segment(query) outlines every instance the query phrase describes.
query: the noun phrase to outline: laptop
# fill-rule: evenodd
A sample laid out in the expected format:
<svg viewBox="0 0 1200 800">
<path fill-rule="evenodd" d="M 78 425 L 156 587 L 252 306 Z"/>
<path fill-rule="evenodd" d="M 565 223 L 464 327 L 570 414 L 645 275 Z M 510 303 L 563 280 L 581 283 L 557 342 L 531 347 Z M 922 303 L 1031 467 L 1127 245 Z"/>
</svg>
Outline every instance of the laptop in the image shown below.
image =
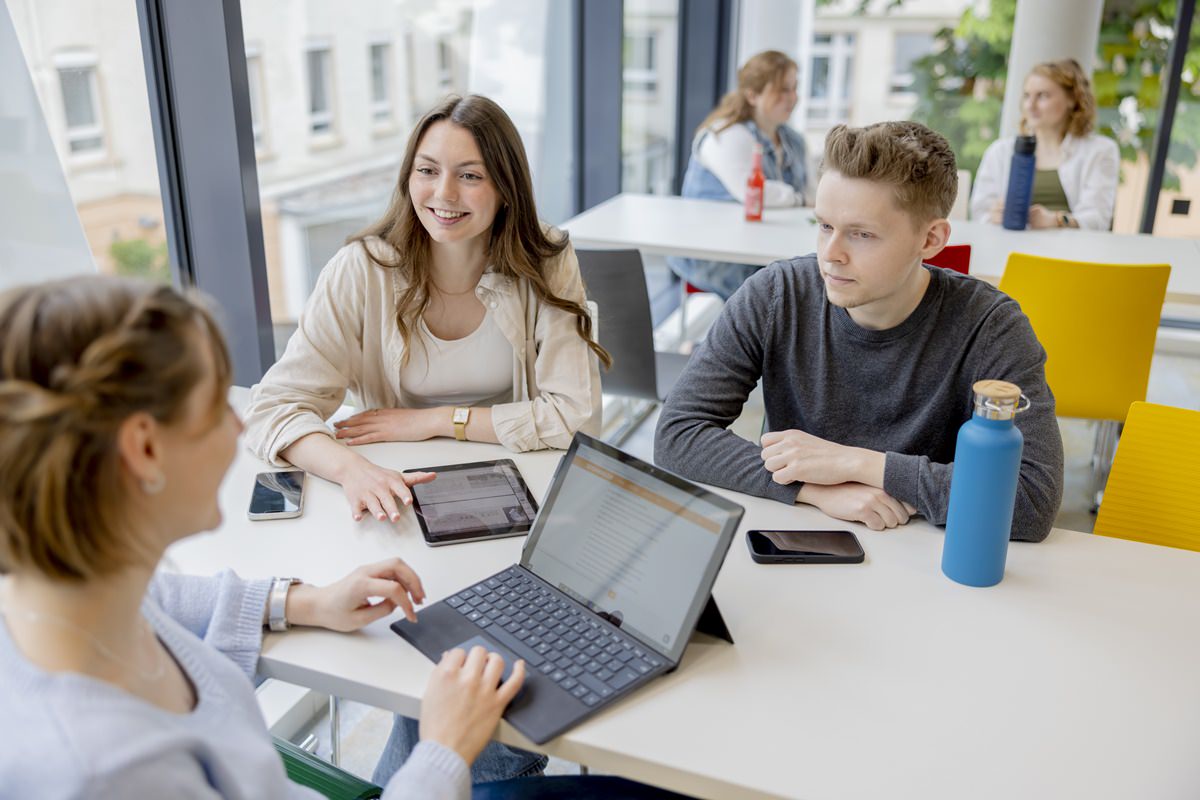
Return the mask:
<svg viewBox="0 0 1200 800">
<path fill-rule="evenodd" d="M 580 432 L 562 459 L 517 563 L 420 611 L 417 623 L 400 620 L 390 627 L 434 662 L 448 649 L 480 644 L 505 656 L 505 678 L 517 657 L 528 662 L 524 688 L 505 711 L 504 718 L 534 743 L 543 744 L 678 666 L 693 631 L 704 616 L 720 636 L 725 627 L 711 599 L 711 589 L 745 510 L 741 506 Z"/>
</svg>

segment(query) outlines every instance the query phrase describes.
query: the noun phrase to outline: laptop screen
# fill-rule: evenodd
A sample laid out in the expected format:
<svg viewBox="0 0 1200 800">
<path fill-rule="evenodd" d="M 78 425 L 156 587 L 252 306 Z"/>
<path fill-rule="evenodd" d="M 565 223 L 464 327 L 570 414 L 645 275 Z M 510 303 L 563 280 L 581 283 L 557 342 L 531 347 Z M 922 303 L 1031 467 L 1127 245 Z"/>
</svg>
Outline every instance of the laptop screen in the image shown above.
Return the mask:
<svg viewBox="0 0 1200 800">
<path fill-rule="evenodd" d="M 679 661 L 743 513 L 741 506 L 580 433 L 560 465 L 524 549 L 521 563 L 543 580 L 597 612 L 672 661 Z"/>
</svg>

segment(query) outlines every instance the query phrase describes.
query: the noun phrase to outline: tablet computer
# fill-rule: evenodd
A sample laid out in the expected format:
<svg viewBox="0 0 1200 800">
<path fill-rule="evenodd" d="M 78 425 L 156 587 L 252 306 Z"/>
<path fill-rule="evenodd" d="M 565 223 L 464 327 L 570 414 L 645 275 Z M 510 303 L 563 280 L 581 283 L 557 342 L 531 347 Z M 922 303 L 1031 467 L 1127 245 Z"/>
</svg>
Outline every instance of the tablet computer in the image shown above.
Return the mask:
<svg viewBox="0 0 1200 800">
<path fill-rule="evenodd" d="M 437 478 L 431 482 L 412 486 L 413 506 L 426 543 L 432 546 L 526 534 L 531 527 L 538 510 L 537 504 L 512 459 L 404 470 L 406 472 L 437 472 Z"/>
</svg>

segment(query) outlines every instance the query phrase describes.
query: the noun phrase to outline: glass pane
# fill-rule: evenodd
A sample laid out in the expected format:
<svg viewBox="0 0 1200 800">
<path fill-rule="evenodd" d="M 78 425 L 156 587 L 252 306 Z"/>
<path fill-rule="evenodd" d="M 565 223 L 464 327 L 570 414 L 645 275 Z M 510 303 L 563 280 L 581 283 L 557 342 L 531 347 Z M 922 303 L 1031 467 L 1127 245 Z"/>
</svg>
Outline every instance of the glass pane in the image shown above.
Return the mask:
<svg viewBox="0 0 1200 800">
<path fill-rule="evenodd" d="M 93 70 L 89 68 L 59 69 L 59 74 L 62 88 L 64 111 L 68 128 L 89 127 L 96 123 L 95 109 L 92 92 L 93 87 L 92 78 Z"/>
<path fill-rule="evenodd" d="M 377 103 L 386 103 L 388 99 L 388 86 L 387 59 L 389 51 L 388 45 L 373 45 L 370 52 L 371 60 L 371 76 L 372 100 Z"/>
<path fill-rule="evenodd" d="M 1170 236 L 1183 236 L 1200 239 L 1200 111 L 1200 25 L 1193 21 L 1189 47 L 1182 72 L 1179 99 L 1176 107 L 1168 153 L 1168 160 L 1161 187 L 1153 233 Z"/>
<path fill-rule="evenodd" d="M 623 15 L 624 32 L 623 55 L 622 134 L 622 191 L 661 194 L 674 194 L 675 170 L 676 80 L 677 66 L 678 0 L 625 0 Z"/>
<path fill-rule="evenodd" d="M 308 54 L 308 82 L 310 94 L 310 110 L 314 116 L 327 112 L 329 108 L 329 100 L 327 95 L 326 72 L 329 52 L 324 50 L 310 50 Z"/>
<path fill-rule="evenodd" d="M 0 229 L 15 226 L 40 241 L 39 250 L 56 253 L 78 239 L 99 271 L 170 281 L 163 212 L 136 5 L 118 0 L 79 3 L 75 0 L 5 0 L 0 6 L 0 93 L 5 109 L 0 118 L 0 157 L 34 182 L 10 175 L 0 193 Z M 31 85 L 36 98 L 31 108 L 9 104 Z M 46 135 L 53 146 L 47 163 L 40 162 L 40 143 Z M 60 207 L 51 190 L 61 184 L 67 192 Z M 30 280 L 54 274 L 48 271 L 23 277 Z M 0 274 L 11 268 L 9 262 L 2 260 Z"/>
<path fill-rule="evenodd" d="M 254 44 L 261 63 L 263 124 L 272 134 L 258 153 L 258 174 L 271 307 L 279 347 L 290 334 L 321 269 L 350 236 L 382 216 L 393 193 L 409 133 L 415 121 L 449 92 L 485 94 L 505 108 L 520 132 L 531 164 L 539 213 L 549 223 L 560 223 L 572 214 L 571 176 L 573 172 L 570 46 L 570 4 L 532 0 L 382 0 L 308 0 L 300 5 L 282 0 L 242 0 L 244 39 Z M 285 12 L 290 24 L 278 24 Z M 325 136 L 305 136 L 306 129 Z"/>
</svg>

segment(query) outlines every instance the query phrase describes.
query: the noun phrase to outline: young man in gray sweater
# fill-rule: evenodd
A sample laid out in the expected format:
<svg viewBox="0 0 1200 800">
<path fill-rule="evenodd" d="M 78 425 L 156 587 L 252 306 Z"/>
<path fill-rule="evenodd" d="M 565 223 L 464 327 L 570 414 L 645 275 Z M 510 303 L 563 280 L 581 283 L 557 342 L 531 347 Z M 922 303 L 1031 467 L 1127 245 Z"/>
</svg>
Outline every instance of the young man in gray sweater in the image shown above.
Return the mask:
<svg viewBox="0 0 1200 800">
<path fill-rule="evenodd" d="M 819 229 L 817 253 L 774 263 L 751 277 L 731 299 L 667 400 L 656 431 L 655 462 L 691 479 L 786 502 L 812 504 L 830 516 L 864 523 L 876 531 L 906 523 L 913 513 L 945 525 L 957 430 L 973 411 L 972 384 L 980 379 L 999 379 L 1017 383 L 1032 405 L 1015 419 L 1025 438 L 1011 538 L 1041 542 L 1049 533 L 1062 496 L 1063 454 L 1054 401 L 1044 376 L 1045 353 L 1016 302 L 983 281 L 922 263 L 945 247 L 951 231 L 947 217 L 958 190 L 954 154 L 943 136 L 915 122 L 886 122 L 859 129 L 838 126 L 828 134 L 814 211 Z M 728 430 L 761 377 L 769 431 L 757 446 Z"/>
</svg>

